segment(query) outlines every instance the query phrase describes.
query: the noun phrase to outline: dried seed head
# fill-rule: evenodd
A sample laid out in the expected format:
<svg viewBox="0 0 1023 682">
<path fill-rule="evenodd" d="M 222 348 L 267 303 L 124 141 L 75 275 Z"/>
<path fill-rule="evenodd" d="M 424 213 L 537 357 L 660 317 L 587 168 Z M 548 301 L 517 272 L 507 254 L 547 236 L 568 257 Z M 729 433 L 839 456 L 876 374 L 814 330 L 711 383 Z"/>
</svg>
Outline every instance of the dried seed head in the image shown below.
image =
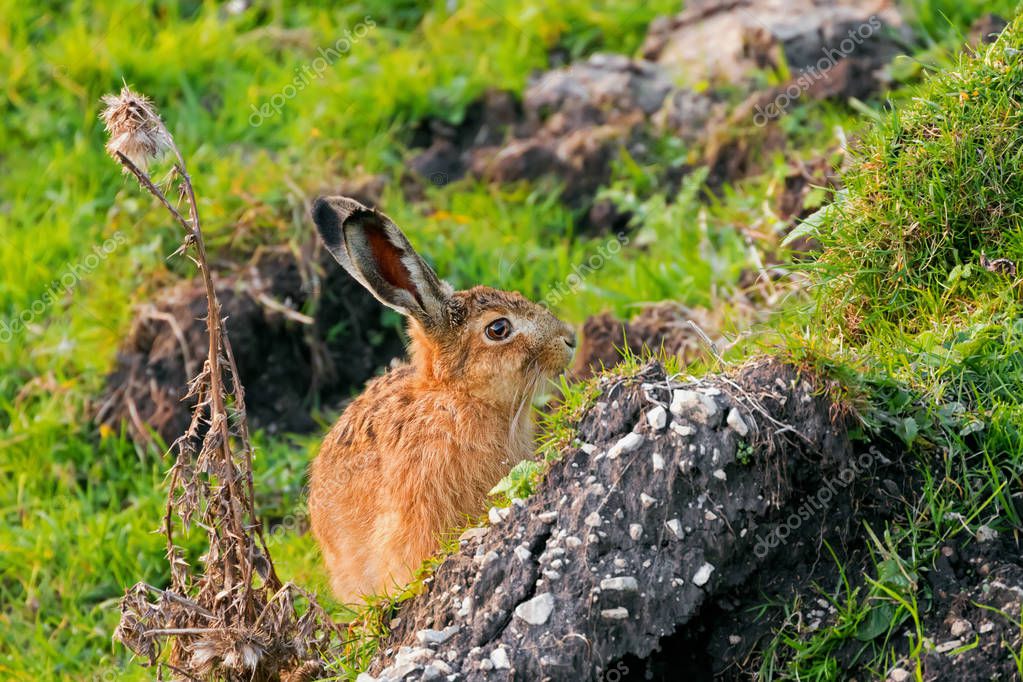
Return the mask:
<svg viewBox="0 0 1023 682">
<path fill-rule="evenodd" d="M 108 152 L 117 161 L 117 151 L 122 154 L 141 170 L 147 170 L 149 161 L 156 158 L 173 144 L 171 137 L 155 108 L 148 98 L 132 91 L 125 85 L 118 95 L 109 94 L 102 97 L 102 101 L 105 106 L 100 115 L 110 138 L 106 146 Z"/>
</svg>

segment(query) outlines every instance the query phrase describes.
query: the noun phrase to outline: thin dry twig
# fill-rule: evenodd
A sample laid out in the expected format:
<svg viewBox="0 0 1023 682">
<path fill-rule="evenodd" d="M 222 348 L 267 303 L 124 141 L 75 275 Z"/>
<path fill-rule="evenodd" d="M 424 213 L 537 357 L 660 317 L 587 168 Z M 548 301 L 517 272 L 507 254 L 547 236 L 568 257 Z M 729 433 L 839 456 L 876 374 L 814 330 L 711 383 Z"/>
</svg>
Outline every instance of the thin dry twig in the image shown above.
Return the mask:
<svg viewBox="0 0 1023 682">
<path fill-rule="evenodd" d="M 188 396 L 197 398 L 190 425 L 171 447 L 174 460 L 168 476 L 169 492 L 163 523 L 171 581 L 166 591 L 140 582 L 128 590 L 121 602 L 122 617 L 114 636 L 148 664 L 168 669 L 177 679 L 263 682 L 286 679 L 311 679 L 322 675 L 324 654 L 340 639 L 341 631 L 319 604 L 314 596 L 278 578 L 254 504 L 253 453 L 245 409 L 244 393 L 208 261 L 194 190 L 184 159 L 151 102 L 125 87 L 119 95 L 104 97 L 103 119 L 111 136 L 107 148 L 113 158 L 170 212 L 186 233 L 179 251 L 195 262 L 206 292 L 208 345 L 205 361 L 188 383 Z M 170 176 L 187 208 L 187 219 L 148 174 L 148 162 L 168 149 L 176 159 Z M 186 532 L 193 525 L 207 534 L 208 546 L 200 573 L 186 562 L 174 536 L 179 527 Z M 165 657 L 162 648 L 168 640 L 171 646 Z"/>
</svg>

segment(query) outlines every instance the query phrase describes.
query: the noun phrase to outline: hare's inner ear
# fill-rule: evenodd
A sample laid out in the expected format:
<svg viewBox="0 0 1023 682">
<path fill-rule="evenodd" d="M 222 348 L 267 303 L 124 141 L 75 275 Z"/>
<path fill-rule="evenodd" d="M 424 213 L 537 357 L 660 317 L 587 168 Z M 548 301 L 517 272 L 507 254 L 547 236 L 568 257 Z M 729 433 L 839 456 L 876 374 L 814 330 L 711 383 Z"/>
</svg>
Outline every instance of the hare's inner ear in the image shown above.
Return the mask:
<svg viewBox="0 0 1023 682">
<path fill-rule="evenodd" d="M 312 214 L 324 244 L 339 263 L 380 301 L 402 313 L 416 318 L 429 328 L 447 324 L 446 303 L 452 292 L 451 287 L 440 280 L 429 266 L 415 251 L 401 230 L 385 215 L 344 197 L 318 198 L 314 204 Z"/>
</svg>

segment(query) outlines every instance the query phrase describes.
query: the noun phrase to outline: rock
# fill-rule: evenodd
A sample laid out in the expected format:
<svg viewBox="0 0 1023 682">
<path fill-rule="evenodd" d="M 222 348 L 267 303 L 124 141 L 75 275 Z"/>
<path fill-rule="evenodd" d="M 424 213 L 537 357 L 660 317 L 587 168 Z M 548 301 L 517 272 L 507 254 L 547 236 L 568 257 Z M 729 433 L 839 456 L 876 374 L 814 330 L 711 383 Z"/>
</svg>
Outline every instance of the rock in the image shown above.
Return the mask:
<svg viewBox="0 0 1023 682">
<path fill-rule="evenodd" d="M 629 534 L 631 539 L 638 542 L 642 538 L 643 534 L 643 526 L 639 524 L 630 524 L 629 529 Z"/>
<path fill-rule="evenodd" d="M 488 519 L 492 525 L 496 525 L 507 519 L 511 512 L 512 511 L 508 508 L 491 507 L 488 512 Z"/>
<path fill-rule="evenodd" d="M 537 519 L 544 523 L 548 524 L 552 524 L 556 522 L 558 515 L 557 511 L 553 510 L 538 514 Z"/>
<path fill-rule="evenodd" d="M 749 432 L 749 428 L 742 416 L 737 408 L 732 408 L 729 412 L 726 421 L 729 427 L 733 429 L 740 437 L 745 437 Z"/>
<path fill-rule="evenodd" d="M 969 621 L 962 619 L 955 619 L 950 626 L 950 633 L 953 637 L 960 638 L 969 633 L 972 632 L 973 628 Z"/>
<path fill-rule="evenodd" d="M 532 554 L 528 548 L 523 545 L 519 545 L 515 548 L 514 552 L 516 556 L 521 561 L 527 561 L 532 558 Z"/>
<path fill-rule="evenodd" d="M 651 455 L 654 472 L 655 471 L 663 471 L 665 467 L 665 462 L 663 456 L 656 452 Z"/>
<path fill-rule="evenodd" d="M 637 592 L 639 588 L 636 578 L 631 576 L 604 578 L 600 583 L 600 590 L 606 590 L 632 592 Z"/>
<path fill-rule="evenodd" d="M 601 610 L 600 614 L 603 619 L 608 620 L 624 620 L 629 618 L 629 611 L 623 607 L 616 607 L 613 608 Z"/>
<path fill-rule="evenodd" d="M 708 563 L 703 563 L 693 576 L 692 581 L 694 584 L 701 587 L 707 584 L 716 567 Z"/>
<path fill-rule="evenodd" d="M 647 509 L 656 504 L 657 500 L 651 496 L 641 492 L 640 497 L 641 504 L 644 509 Z"/>
<path fill-rule="evenodd" d="M 504 647 L 498 646 L 490 653 L 490 660 L 492 663 L 495 670 L 503 670 L 510 669 L 511 666 L 508 655 Z"/>
<path fill-rule="evenodd" d="M 598 512 L 591 512 L 585 519 L 585 524 L 590 527 L 599 527 L 602 523 L 602 519 Z"/>
<path fill-rule="evenodd" d="M 635 432 L 631 432 L 622 438 L 609 449 L 606 456 L 610 459 L 614 459 L 622 454 L 626 454 L 633 451 L 641 445 L 644 439 L 643 435 Z"/>
<path fill-rule="evenodd" d="M 677 539 L 681 539 L 685 536 L 682 527 L 681 522 L 678 518 L 674 518 L 669 520 L 665 523 L 666 527 L 674 534 Z"/>
<path fill-rule="evenodd" d="M 554 608 L 555 604 L 553 595 L 548 592 L 536 596 L 526 602 L 519 604 L 514 611 L 514 615 L 524 621 L 532 625 L 542 625 L 546 623 Z"/>
<path fill-rule="evenodd" d="M 477 540 L 486 536 L 489 531 L 489 527 L 475 527 L 466 529 L 460 536 L 458 541 L 463 542 L 467 542 L 471 540 Z"/>
<path fill-rule="evenodd" d="M 994 541 L 998 538 L 998 532 L 985 524 L 978 528 L 975 536 L 978 542 L 983 543 Z"/>
<path fill-rule="evenodd" d="M 434 660 L 424 668 L 421 679 L 425 682 L 430 682 L 434 680 L 439 680 L 447 677 L 452 671 L 450 666 L 441 660 Z"/>
<path fill-rule="evenodd" d="M 658 431 L 664 428 L 667 423 L 667 413 L 664 407 L 657 405 L 649 410 L 646 415 L 646 419 L 651 428 Z"/>
<path fill-rule="evenodd" d="M 909 671 L 898 667 L 889 671 L 888 678 L 891 682 L 905 682 L 910 679 L 911 674 Z"/>
<path fill-rule="evenodd" d="M 439 631 L 434 629 L 425 629 L 421 630 L 416 633 L 417 638 L 420 643 L 426 646 L 433 646 L 440 645 L 446 642 L 455 634 L 459 631 L 460 626 L 452 625 Z"/>
</svg>

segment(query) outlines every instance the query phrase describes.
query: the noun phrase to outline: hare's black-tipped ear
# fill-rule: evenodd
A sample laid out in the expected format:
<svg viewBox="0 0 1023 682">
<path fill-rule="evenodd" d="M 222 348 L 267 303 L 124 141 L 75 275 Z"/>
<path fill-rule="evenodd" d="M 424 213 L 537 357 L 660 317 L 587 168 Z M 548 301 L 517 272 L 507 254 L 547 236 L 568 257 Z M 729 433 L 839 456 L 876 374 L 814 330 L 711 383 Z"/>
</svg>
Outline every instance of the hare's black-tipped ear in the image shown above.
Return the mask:
<svg viewBox="0 0 1023 682">
<path fill-rule="evenodd" d="M 324 245 L 344 269 L 372 293 L 378 300 L 403 314 L 414 317 L 429 328 L 447 324 L 446 303 L 453 292 L 450 286 L 439 279 L 431 268 L 415 251 L 403 233 L 387 216 L 346 197 L 322 197 L 315 200 L 311 213 Z"/>
</svg>

